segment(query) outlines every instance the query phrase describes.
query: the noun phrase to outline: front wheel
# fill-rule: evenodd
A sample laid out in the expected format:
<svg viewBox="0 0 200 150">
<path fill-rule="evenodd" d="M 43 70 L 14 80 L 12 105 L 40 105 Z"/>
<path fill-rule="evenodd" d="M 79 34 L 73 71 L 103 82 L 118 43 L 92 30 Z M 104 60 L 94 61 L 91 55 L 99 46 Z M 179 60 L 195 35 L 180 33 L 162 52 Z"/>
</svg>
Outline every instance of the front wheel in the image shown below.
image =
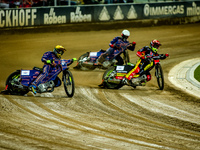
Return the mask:
<svg viewBox="0 0 200 150">
<path fill-rule="evenodd" d="M 75 91 L 75 87 L 74 80 L 72 74 L 69 70 L 68 70 L 64 72 L 63 75 L 63 79 L 64 87 L 65 91 L 68 96 L 69 97 L 73 97 Z"/>
<path fill-rule="evenodd" d="M 158 63 L 155 67 L 155 77 L 156 75 L 158 85 L 160 90 L 163 90 L 164 88 L 164 77 L 161 65 L 159 64 Z"/>
</svg>

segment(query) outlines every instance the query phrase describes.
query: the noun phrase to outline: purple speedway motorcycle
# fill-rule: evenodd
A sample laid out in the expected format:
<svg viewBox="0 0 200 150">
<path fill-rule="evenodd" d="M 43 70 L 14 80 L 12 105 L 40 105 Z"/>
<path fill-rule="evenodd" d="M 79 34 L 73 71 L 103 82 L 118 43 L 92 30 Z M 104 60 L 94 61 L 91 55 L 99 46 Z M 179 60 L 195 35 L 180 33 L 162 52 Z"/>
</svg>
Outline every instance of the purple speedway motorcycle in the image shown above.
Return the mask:
<svg viewBox="0 0 200 150">
<path fill-rule="evenodd" d="M 132 43 L 126 43 L 120 44 L 122 43 L 116 43 L 115 45 L 120 49 L 114 49 L 114 53 L 112 55 L 106 56 L 104 61 L 101 66 L 95 63 L 100 56 L 106 53 L 106 50 L 104 50 L 100 49 L 99 51 L 95 52 L 87 52 L 81 55 L 78 60 L 77 63 L 77 64 L 74 68 L 74 69 L 79 70 L 93 70 L 96 68 L 103 69 L 105 70 L 112 66 L 117 65 L 123 65 L 125 61 L 125 63 L 126 63 L 130 62 L 129 53 L 128 55 L 128 50 L 134 51 L 134 45 L 133 47 Z M 124 56 L 123 60 L 120 55 L 123 54 Z M 109 49 L 111 49 L 110 47 Z"/>
<path fill-rule="evenodd" d="M 65 91 L 68 97 L 73 97 L 75 90 L 75 86 L 73 77 L 72 73 L 68 70 L 68 66 L 72 64 L 74 60 L 72 59 L 67 60 L 63 59 L 54 62 L 57 64 L 55 68 L 49 73 L 48 77 L 44 79 L 42 83 L 38 85 L 38 88 L 36 89 L 37 93 L 53 92 L 54 90 L 54 88 L 61 86 L 61 84 L 63 81 Z M 27 94 L 30 90 L 29 87 L 34 80 L 43 72 L 43 69 L 41 68 L 35 67 L 31 70 L 17 70 L 11 74 L 9 76 L 6 81 L 6 85 L 5 90 L 0 93 L 4 94 L 19 95 L 23 95 Z M 62 72 L 62 81 L 61 83 L 61 79 L 57 76 Z M 58 71 L 59 69 L 59 73 L 57 73 L 56 70 Z M 55 75 L 55 71 L 57 74 L 58 75 Z"/>
</svg>

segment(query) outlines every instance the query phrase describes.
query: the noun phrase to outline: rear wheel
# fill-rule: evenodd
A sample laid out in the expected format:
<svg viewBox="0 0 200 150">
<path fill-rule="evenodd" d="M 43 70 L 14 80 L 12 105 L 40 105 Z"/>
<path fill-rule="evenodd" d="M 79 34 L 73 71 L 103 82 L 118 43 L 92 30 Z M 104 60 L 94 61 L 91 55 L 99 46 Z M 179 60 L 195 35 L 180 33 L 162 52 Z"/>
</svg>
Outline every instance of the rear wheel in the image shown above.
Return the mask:
<svg viewBox="0 0 200 150">
<path fill-rule="evenodd" d="M 84 53 L 86 54 L 81 55 L 78 60 L 79 63 L 78 64 L 75 68 L 76 70 L 76 68 L 86 71 L 90 70 L 94 70 L 96 68 L 92 66 L 89 68 L 84 67 L 82 64 L 84 62 L 88 59 L 89 53 Z"/>
<path fill-rule="evenodd" d="M 160 90 L 163 90 L 164 88 L 164 77 L 161 65 L 159 64 L 158 63 L 155 67 L 155 73 L 157 80 L 158 85 Z"/>
<path fill-rule="evenodd" d="M 6 86 L 9 93 L 13 95 L 24 95 L 28 93 L 30 91 L 27 89 L 20 89 L 13 85 L 20 84 L 20 72 L 19 70 L 14 72 L 7 78 L 6 82 Z"/>
<path fill-rule="evenodd" d="M 68 96 L 69 97 L 73 97 L 75 90 L 75 86 L 73 77 L 71 72 L 67 70 L 67 72 L 66 70 L 63 74 L 63 79 L 64 87 L 65 91 Z"/>
<path fill-rule="evenodd" d="M 103 75 L 102 80 L 104 80 L 104 81 L 108 79 L 109 78 L 115 78 L 113 77 L 115 76 L 111 77 L 111 72 L 112 74 L 115 68 L 113 65 L 112 67 L 108 68 Z M 104 87 L 106 87 L 110 89 L 118 89 L 122 87 L 124 85 L 122 84 L 118 84 L 112 83 L 105 81 L 107 82 L 102 83 L 104 84 Z"/>
</svg>

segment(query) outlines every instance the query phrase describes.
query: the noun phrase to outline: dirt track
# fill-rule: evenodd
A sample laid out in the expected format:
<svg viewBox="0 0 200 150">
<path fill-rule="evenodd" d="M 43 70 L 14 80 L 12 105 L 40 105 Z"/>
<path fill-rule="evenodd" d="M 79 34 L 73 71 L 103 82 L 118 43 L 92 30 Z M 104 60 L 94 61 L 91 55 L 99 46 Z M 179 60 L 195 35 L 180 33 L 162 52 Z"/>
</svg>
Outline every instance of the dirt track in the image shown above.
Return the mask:
<svg viewBox="0 0 200 150">
<path fill-rule="evenodd" d="M 133 88 L 126 86 L 119 90 L 99 89 L 97 85 L 101 83 L 101 78 L 104 70 L 96 70 L 89 72 L 85 71 L 76 71 L 72 69 L 75 64 L 70 67 L 75 79 L 76 89 L 75 96 L 68 99 L 65 93 L 63 87 L 56 89 L 51 95 L 45 94 L 35 97 L 30 93 L 26 96 L 0 95 L 0 149 L 85 149 L 89 150 L 94 149 L 109 149 L 120 150 L 125 149 L 130 150 L 137 149 L 141 150 L 160 149 L 200 150 L 200 100 L 179 90 L 170 83 L 167 78 L 170 69 L 177 64 L 182 61 L 200 56 L 200 24 L 192 24 L 188 25 L 181 25 L 154 27 L 138 28 L 128 28 L 131 33 L 129 40 L 137 42 L 136 50 L 144 46 L 149 44 L 150 40 L 157 38 L 163 45 L 159 52 L 162 53 L 169 53 L 170 57 L 165 60 L 161 61 L 165 75 L 165 90 L 159 91 L 154 77 L 145 87 Z M 121 29 L 117 30 L 108 30 L 84 32 L 45 33 L 5 35 L 0 35 L 0 66 L 1 70 L 0 75 L 0 90 L 4 90 L 5 81 L 9 74 L 18 69 L 30 69 L 34 66 L 43 66 L 40 60 L 43 53 L 47 51 L 52 50 L 55 45 L 60 44 L 66 47 L 69 50 L 64 54 L 63 58 L 69 58 L 78 57 L 85 52 L 90 51 L 96 51 L 101 48 L 106 49 L 111 39 L 116 36 L 120 36 Z M 137 61 L 136 51 L 130 53 L 132 62 Z"/>
</svg>

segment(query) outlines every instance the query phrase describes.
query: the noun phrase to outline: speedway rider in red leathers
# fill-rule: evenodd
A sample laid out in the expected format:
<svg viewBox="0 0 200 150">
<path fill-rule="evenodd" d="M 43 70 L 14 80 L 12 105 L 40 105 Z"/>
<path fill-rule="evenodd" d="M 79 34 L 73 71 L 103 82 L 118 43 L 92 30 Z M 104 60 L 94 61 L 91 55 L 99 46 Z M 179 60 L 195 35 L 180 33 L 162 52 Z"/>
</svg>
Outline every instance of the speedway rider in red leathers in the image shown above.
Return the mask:
<svg viewBox="0 0 200 150">
<path fill-rule="evenodd" d="M 55 72 L 54 76 L 58 76 L 57 75 L 60 71 L 61 68 L 59 66 L 57 69 L 56 65 L 60 63 L 60 59 L 62 55 L 63 55 L 66 50 L 63 46 L 59 45 L 57 45 L 54 49 L 53 51 L 49 51 L 44 53 L 43 58 L 42 56 L 41 60 L 44 64 L 43 69 L 43 73 L 40 74 L 35 80 L 29 88 L 31 89 L 34 94 L 36 94 L 36 88 L 38 88 L 38 85 L 42 83 L 43 80 L 47 77 L 48 77 L 49 73 L 51 72 Z M 56 60 L 57 64 L 55 62 Z"/>
<path fill-rule="evenodd" d="M 132 77 L 136 74 L 140 74 L 141 75 L 146 74 L 147 79 L 146 80 L 146 81 L 150 81 L 151 79 L 151 75 L 149 71 L 153 68 L 153 62 L 152 58 L 148 57 L 149 56 L 158 56 L 159 54 L 157 52 L 159 48 L 161 45 L 159 41 L 157 40 L 152 40 L 150 43 L 150 47 L 146 46 L 139 50 L 138 51 L 136 55 L 142 59 L 141 63 L 138 69 L 135 70 L 133 69 L 127 74 L 123 80 L 124 83 L 130 85 L 131 85 L 132 82 L 131 81 Z M 169 54 L 165 54 L 162 59 L 164 59 L 169 56 Z"/>
<path fill-rule="evenodd" d="M 102 64 L 105 60 L 106 57 L 109 56 L 113 55 L 115 50 L 120 51 L 118 52 L 123 53 L 126 48 L 127 48 L 132 51 L 134 51 L 136 43 L 137 42 L 133 42 L 131 45 L 128 40 L 127 40 L 130 35 L 130 32 L 127 30 L 123 30 L 121 34 L 121 37 L 118 36 L 113 39 L 109 44 L 110 48 L 103 54 L 99 57 L 95 64 L 98 65 L 102 65 Z M 117 62 L 118 61 L 117 65 L 123 65 L 124 63 L 124 62 L 120 55 L 119 54 L 116 58 Z"/>
</svg>

